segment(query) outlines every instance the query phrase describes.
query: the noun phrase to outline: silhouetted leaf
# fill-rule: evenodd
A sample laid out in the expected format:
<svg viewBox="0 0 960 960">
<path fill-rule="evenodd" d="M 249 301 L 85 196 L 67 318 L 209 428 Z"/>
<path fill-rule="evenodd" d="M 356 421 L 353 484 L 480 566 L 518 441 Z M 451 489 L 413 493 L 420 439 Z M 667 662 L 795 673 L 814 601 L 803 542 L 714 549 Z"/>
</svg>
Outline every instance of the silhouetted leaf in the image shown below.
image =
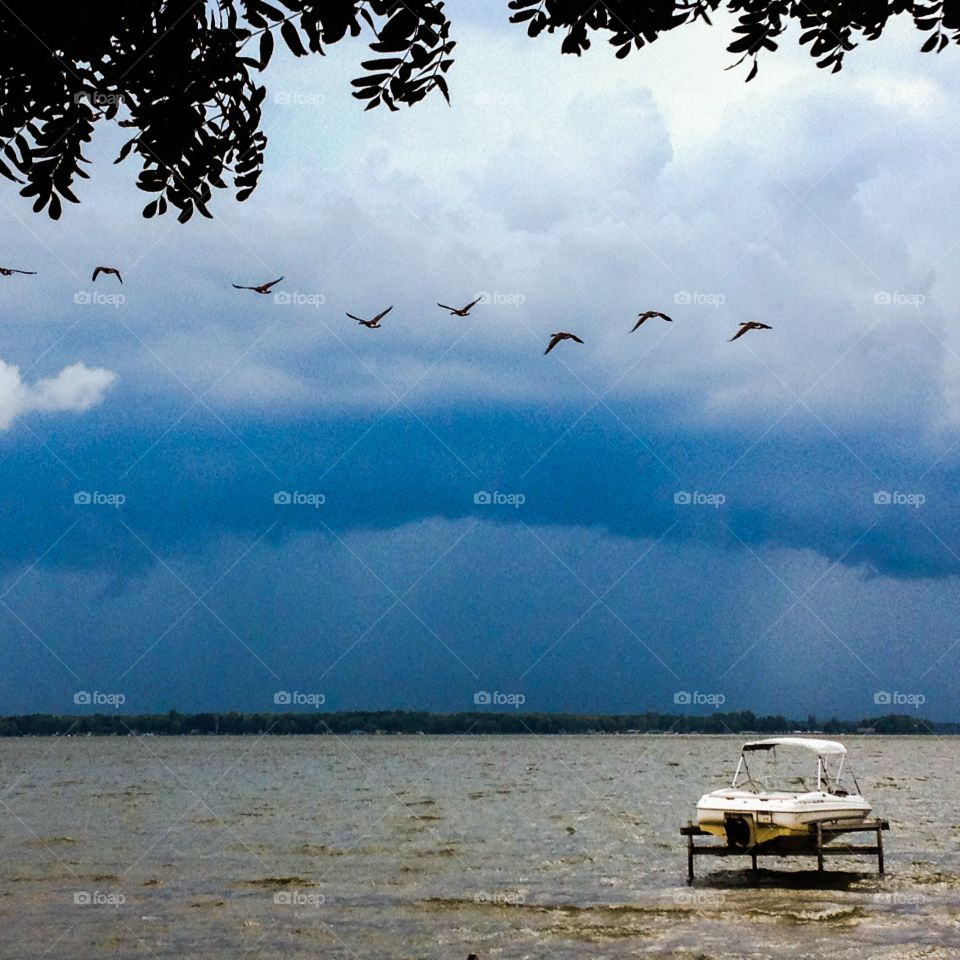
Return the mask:
<svg viewBox="0 0 960 960">
<path fill-rule="evenodd" d="M 259 69 L 265 69 L 271 58 L 274 48 L 274 39 L 271 29 L 267 29 L 261 34 L 259 48 Z"/>
<path fill-rule="evenodd" d="M 306 56 L 307 52 L 304 48 L 298 31 L 292 22 L 288 20 L 281 25 L 281 34 L 288 47 L 295 56 Z"/>
</svg>

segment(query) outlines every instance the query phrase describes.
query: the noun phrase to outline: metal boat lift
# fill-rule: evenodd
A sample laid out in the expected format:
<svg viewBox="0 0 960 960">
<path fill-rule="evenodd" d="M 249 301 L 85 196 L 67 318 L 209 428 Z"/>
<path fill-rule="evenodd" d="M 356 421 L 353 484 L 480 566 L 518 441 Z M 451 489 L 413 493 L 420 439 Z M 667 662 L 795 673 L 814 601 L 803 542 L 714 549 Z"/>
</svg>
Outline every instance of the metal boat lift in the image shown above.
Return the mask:
<svg viewBox="0 0 960 960">
<path fill-rule="evenodd" d="M 789 847 L 779 845 L 780 838 L 750 847 L 737 847 L 726 844 L 694 844 L 694 836 L 712 836 L 690 820 L 679 831 L 687 840 L 688 885 L 694 881 L 694 864 L 696 856 L 710 856 L 721 857 L 746 855 L 751 857 L 753 871 L 758 869 L 757 859 L 761 856 L 817 856 L 817 871 L 824 871 L 824 856 L 877 856 L 878 875 L 884 875 L 884 858 L 882 834 L 889 829 L 889 821 L 882 819 L 871 818 L 857 821 L 823 821 L 811 826 L 809 843 L 797 846 L 796 838 L 792 838 Z M 859 832 L 876 832 L 876 845 L 858 844 L 834 844 L 830 842 L 837 836 Z"/>
</svg>

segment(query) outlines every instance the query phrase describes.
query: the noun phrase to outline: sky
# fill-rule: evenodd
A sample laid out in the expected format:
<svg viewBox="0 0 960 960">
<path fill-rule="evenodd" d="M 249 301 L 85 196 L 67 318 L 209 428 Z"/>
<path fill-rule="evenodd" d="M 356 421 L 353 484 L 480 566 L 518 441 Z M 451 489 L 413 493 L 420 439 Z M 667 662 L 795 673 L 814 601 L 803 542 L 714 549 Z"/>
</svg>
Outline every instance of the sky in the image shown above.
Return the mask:
<svg viewBox="0 0 960 960">
<path fill-rule="evenodd" d="M 113 166 L 123 132 L 104 127 L 87 153 L 92 175 L 58 224 L 33 214 L 12 185 L 0 185 L 1 261 L 38 274 L 0 279 L 4 334 L 0 342 L 0 712 L 334 709 L 758 712 L 857 718 L 895 711 L 957 721 L 960 413 L 960 339 L 956 327 L 959 186 L 950 171 L 960 144 L 954 52 L 921 57 L 916 33 L 901 27 L 851 53 L 840 75 L 821 72 L 790 36 L 749 85 L 730 65 L 724 24 L 684 28 L 621 61 L 600 41 L 581 59 L 560 56 L 558 37 L 529 40 L 498 6 L 449 2 L 457 45 L 449 108 L 438 95 L 398 113 L 364 112 L 349 90 L 366 47 L 349 40 L 308 61 L 278 55 L 265 76 L 267 159 L 259 190 L 243 205 L 219 193 L 212 221 L 142 220 L 133 160 Z M 359 327 L 344 312 L 368 316 L 394 305 L 378 331 Z M 542 354 L 553 331 L 570 329 L 584 339 Z M 636 313 L 650 308 L 673 316 L 630 333 Z M 461 304 L 484 297 L 467 319 L 448 316 L 435 303 Z M 284 276 L 269 297 L 232 289 Z M 125 282 L 89 276 L 100 263 L 119 265 Z M 728 342 L 744 319 L 773 326 Z"/>
</svg>

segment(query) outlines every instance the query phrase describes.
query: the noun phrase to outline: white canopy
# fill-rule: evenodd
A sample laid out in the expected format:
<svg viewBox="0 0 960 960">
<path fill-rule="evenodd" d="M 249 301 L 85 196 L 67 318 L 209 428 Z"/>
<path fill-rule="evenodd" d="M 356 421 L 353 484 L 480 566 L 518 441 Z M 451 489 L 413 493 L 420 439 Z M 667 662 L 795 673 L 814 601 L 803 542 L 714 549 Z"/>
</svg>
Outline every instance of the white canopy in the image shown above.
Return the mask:
<svg viewBox="0 0 960 960">
<path fill-rule="evenodd" d="M 744 743 L 742 751 L 768 750 L 778 746 L 793 746 L 813 751 L 820 755 L 846 755 L 847 749 L 839 742 L 821 739 L 801 737 L 778 737 Z"/>
</svg>

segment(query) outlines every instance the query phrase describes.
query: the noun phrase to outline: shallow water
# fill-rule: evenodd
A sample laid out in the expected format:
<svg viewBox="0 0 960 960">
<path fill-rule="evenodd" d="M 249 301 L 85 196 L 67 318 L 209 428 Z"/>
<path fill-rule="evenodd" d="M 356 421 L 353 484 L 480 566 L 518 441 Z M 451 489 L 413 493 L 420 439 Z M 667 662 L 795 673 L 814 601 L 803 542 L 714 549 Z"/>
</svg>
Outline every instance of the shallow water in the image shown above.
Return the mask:
<svg viewBox="0 0 960 960">
<path fill-rule="evenodd" d="M 760 860 L 771 868 L 753 877 L 742 860 L 699 859 L 695 886 L 685 885 L 685 849 L 677 828 L 690 817 L 699 794 L 728 782 L 741 738 L 692 736 L 326 737 L 39 738 L 0 740 L 0 958 L 205 957 L 363 958 L 578 957 L 768 958 L 786 956 L 860 958 L 960 958 L 960 740 L 945 738 L 845 738 L 863 792 L 892 824 L 885 840 L 888 877 L 877 878 L 875 860 L 830 859 L 826 877 L 810 871 L 811 860 Z"/>
</svg>

